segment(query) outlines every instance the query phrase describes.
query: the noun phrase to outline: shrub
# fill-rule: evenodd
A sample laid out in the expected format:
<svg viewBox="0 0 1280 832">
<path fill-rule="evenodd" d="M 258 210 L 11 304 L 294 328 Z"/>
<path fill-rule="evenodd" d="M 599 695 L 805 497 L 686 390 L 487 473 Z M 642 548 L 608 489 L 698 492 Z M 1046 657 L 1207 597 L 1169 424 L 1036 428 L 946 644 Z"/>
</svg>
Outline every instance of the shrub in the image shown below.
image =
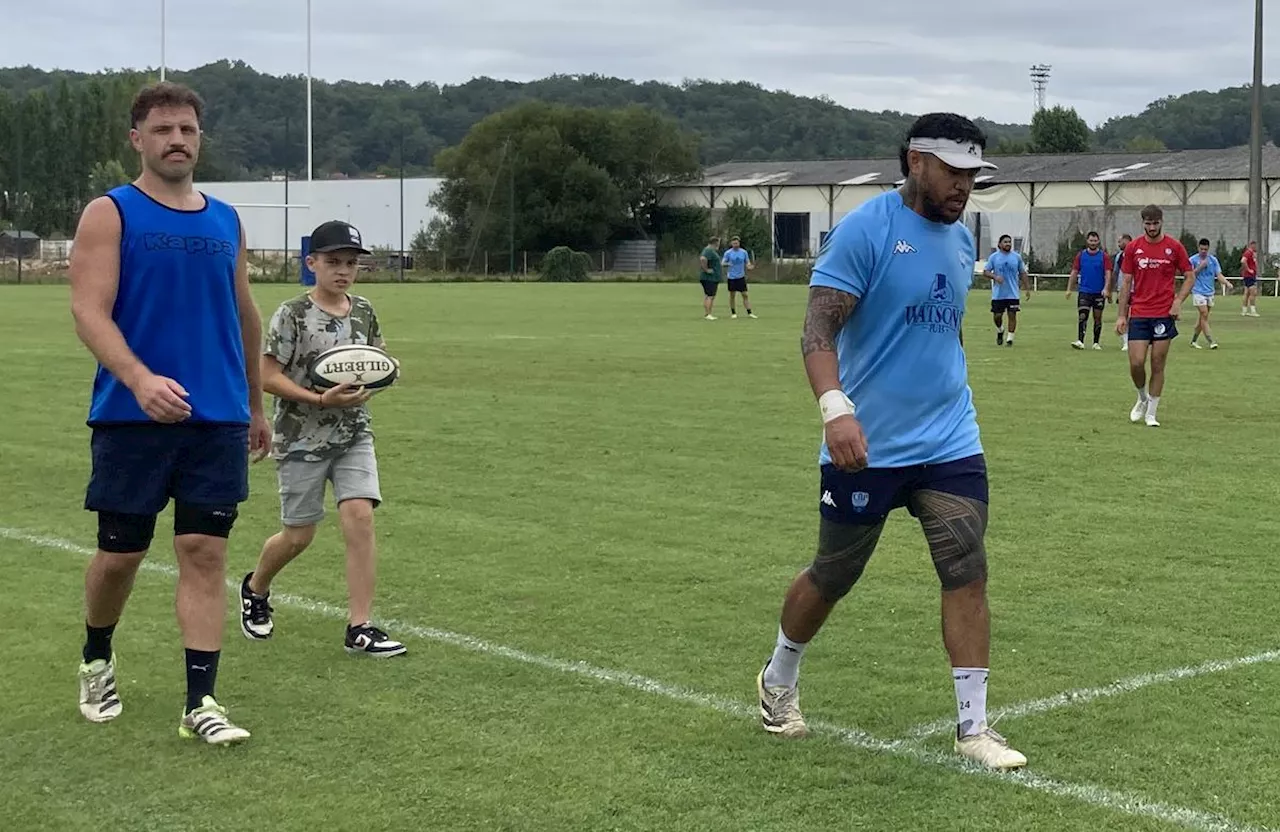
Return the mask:
<svg viewBox="0 0 1280 832">
<path fill-rule="evenodd" d="M 576 251 L 566 246 L 559 246 L 552 249 L 544 257 L 541 266 L 541 279 L 545 282 L 586 282 L 593 263 L 592 258 L 584 252 Z"/>
</svg>

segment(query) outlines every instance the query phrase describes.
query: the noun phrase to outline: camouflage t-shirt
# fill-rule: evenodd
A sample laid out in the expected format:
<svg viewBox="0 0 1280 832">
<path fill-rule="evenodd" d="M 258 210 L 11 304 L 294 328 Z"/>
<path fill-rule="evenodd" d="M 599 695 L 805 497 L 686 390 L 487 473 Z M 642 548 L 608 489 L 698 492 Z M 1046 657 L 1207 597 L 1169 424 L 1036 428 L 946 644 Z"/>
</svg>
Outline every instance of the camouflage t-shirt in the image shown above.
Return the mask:
<svg viewBox="0 0 1280 832">
<path fill-rule="evenodd" d="M 284 302 L 272 316 L 265 337 L 264 354 L 277 358 L 287 377 L 305 389 L 314 389 L 306 374 L 310 364 L 321 352 L 340 344 L 365 344 L 382 347 L 384 343 L 377 317 L 371 304 L 363 297 L 350 295 L 350 312 L 344 317 L 335 317 L 317 306 L 307 293 Z M 345 408 L 325 408 L 293 401 L 276 396 L 275 401 L 274 428 L 271 454 L 276 460 L 293 459 L 319 461 L 340 455 L 362 435 L 372 435 L 368 406 Z"/>
</svg>

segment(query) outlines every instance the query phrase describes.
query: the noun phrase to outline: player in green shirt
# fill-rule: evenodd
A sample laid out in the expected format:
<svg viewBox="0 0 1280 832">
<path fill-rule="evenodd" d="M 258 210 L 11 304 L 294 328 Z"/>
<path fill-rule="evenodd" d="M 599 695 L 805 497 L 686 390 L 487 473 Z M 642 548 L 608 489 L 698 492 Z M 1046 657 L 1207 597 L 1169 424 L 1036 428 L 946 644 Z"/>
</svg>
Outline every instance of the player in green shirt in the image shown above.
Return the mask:
<svg viewBox="0 0 1280 832">
<path fill-rule="evenodd" d="M 711 321 L 716 320 L 712 313 L 712 309 L 722 275 L 721 266 L 721 254 L 718 248 L 720 240 L 718 236 L 710 238 L 707 246 L 703 249 L 700 255 L 700 272 L 699 277 L 704 293 L 703 305 L 704 309 L 704 318 Z"/>
</svg>

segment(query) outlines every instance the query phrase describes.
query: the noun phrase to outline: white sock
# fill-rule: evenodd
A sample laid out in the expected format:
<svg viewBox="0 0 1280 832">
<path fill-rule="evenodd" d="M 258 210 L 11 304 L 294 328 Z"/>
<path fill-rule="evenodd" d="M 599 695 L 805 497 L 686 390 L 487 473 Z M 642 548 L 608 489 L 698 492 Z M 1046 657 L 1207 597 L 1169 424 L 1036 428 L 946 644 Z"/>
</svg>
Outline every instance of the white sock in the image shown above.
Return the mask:
<svg viewBox="0 0 1280 832">
<path fill-rule="evenodd" d="M 1010 332 L 1007 336 L 1006 341 L 1011 342 L 1014 340 L 1015 334 L 1016 333 Z"/>
<path fill-rule="evenodd" d="M 1138 398 L 1139 402 L 1147 402 L 1150 398 L 1148 391 L 1145 385 L 1138 389 Z"/>
<path fill-rule="evenodd" d="M 1149 398 L 1147 412 L 1147 416 L 1153 418 L 1155 417 L 1160 399 L 1158 396 L 1153 396 Z"/>
<path fill-rule="evenodd" d="M 959 736 L 963 737 L 977 734 L 987 720 L 986 708 L 988 668 L 953 667 L 953 678 L 957 701 Z"/>
<path fill-rule="evenodd" d="M 769 688 L 793 688 L 797 686 L 799 664 L 806 644 L 792 641 L 785 636 L 780 625 L 774 653 L 764 673 L 764 685 Z"/>
</svg>

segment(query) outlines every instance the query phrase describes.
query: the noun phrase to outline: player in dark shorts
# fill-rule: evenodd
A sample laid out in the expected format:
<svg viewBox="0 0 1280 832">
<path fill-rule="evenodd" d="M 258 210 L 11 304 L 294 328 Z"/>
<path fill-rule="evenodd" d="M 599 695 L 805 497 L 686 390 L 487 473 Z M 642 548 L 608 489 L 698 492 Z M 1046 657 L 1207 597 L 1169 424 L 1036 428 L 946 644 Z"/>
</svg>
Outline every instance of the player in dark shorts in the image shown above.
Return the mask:
<svg viewBox="0 0 1280 832">
<path fill-rule="evenodd" d="M 737 293 L 741 295 L 747 316 L 753 319 L 757 318 L 751 307 L 748 292 L 747 272 L 754 269 L 754 264 L 748 252 L 741 247 L 740 237 L 735 236 L 730 239 L 730 246 L 724 253 L 722 264 L 727 267 L 727 284 L 729 295 L 731 318 L 736 319 L 737 315 L 735 303 L 735 297 Z"/>
<path fill-rule="evenodd" d="M 1006 233 L 998 239 L 997 250 L 988 257 L 983 275 L 991 281 L 991 310 L 996 328 L 996 345 L 1013 346 L 1018 322 L 1018 315 L 1021 310 L 1021 296 L 1029 297 L 1028 271 L 1020 253 L 1012 250 L 1012 237 Z M 1006 336 L 1004 321 L 1006 313 L 1008 317 L 1008 331 Z"/>
<path fill-rule="evenodd" d="M 1251 240 L 1242 254 L 1241 263 L 1241 274 L 1243 293 L 1241 315 L 1249 317 L 1259 317 L 1256 307 L 1258 292 L 1257 284 L 1258 270 L 1256 242 Z"/>
<path fill-rule="evenodd" d="M 1101 350 L 1100 340 L 1103 327 L 1102 318 L 1106 303 L 1106 293 L 1108 282 L 1109 260 L 1107 252 L 1101 248 L 1099 233 L 1091 231 L 1086 238 L 1086 248 L 1076 254 L 1067 290 L 1067 299 L 1078 288 L 1077 302 L 1078 326 L 1077 338 L 1071 347 L 1081 350 L 1085 349 L 1084 339 L 1087 322 L 1091 311 L 1093 318 L 1093 350 Z"/>
<path fill-rule="evenodd" d="M 942 628 L 957 704 L 955 752 L 979 765 L 1000 770 L 1023 767 L 1027 759 L 988 725 L 986 705 L 990 642 L 985 539 L 989 500 L 987 472 L 967 371 L 961 325 L 977 259 L 973 235 L 960 221 L 979 170 L 995 167 L 983 158 L 986 137 L 968 118 L 937 112 L 915 121 L 899 154 L 905 185 L 871 199 L 843 218 L 827 237 L 813 269 L 802 339 L 805 369 L 824 424 L 819 461 L 819 522 L 816 557 L 792 580 L 783 605 L 774 652 L 756 678 L 763 730 L 784 737 L 802 737 L 808 730 L 799 706 L 798 679 L 800 658 L 840 599 L 854 587 L 875 549 L 889 514 L 903 507 L 919 520 L 941 587 Z"/>
<path fill-rule="evenodd" d="M 185 651 L 187 693 L 178 728 L 180 736 L 216 745 L 248 739 L 249 732 L 233 724 L 214 694 L 226 612 L 226 543 L 248 489 L 248 454 L 263 458 L 270 442 L 260 379 L 261 320 L 250 293 L 242 228 L 235 208 L 194 190 L 193 173 L 200 149 L 202 100 L 186 86 L 163 82 L 140 90 L 132 105 L 130 138 L 142 161 L 138 179 L 88 203 L 80 220 L 70 264 L 71 300 L 77 334 L 98 361 L 89 414 L 92 466 L 84 507 L 98 515 L 98 546 L 85 578 L 86 636 L 79 673 L 81 715 L 93 722 L 108 722 L 122 713 L 112 639 L 141 564 L 152 543 L 157 515 L 174 499 L 173 542 L 178 568 L 176 611 Z"/>
<path fill-rule="evenodd" d="M 1122 284 L 1116 331 L 1128 334 L 1128 352 L 1131 377 L 1139 395 L 1130 412 L 1130 422 L 1144 421 L 1147 426 L 1158 427 L 1157 410 L 1163 390 L 1165 365 L 1172 340 L 1178 336 L 1176 323 L 1182 305 L 1193 290 L 1195 278 L 1188 254 L 1180 241 L 1164 234 L 1162 227 L 1163 211 L 1158 206 L 1149 205 L 1141 211 L 1145 234 L 1126 248 L 1122 262 Z M 1176 276 L 1181 272 L 1185 282 L 1175 295 Z M 1145 366 L 1150 353 L 1150 380 L 1148 384 Z"/>
<path fill-rule="evenodd" d="M 700 254 L 700 272 L 699 277 L 704 293 L 703 305 L 704 309 L 704 319 L 712 321 L 717 320 L 712 313 L 715 297 L 717 293 L 722 274 L 721 254 L 718 248 L 720 240 L 718 236 L 710 238 L 707 245 Z"/>
</svg>

